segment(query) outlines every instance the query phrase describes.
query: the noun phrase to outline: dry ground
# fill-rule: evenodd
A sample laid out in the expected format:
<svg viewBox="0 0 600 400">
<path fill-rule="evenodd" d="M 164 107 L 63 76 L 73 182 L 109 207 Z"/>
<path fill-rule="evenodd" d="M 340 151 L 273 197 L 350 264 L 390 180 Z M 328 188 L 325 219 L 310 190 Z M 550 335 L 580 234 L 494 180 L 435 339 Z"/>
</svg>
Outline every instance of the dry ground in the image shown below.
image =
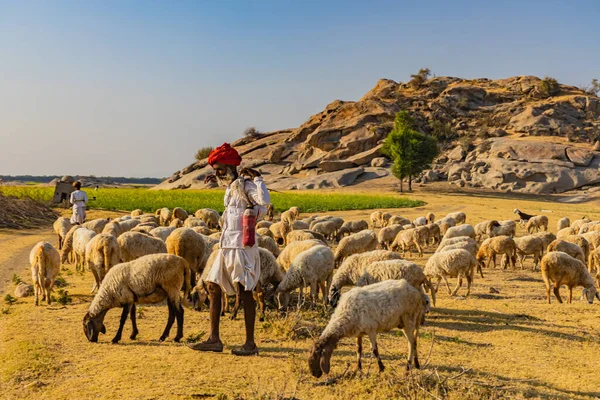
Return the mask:
<svg viewBox="0 0 600 400">
<path fill-rule="evenodd" d="M 238 358 L 229 354 L 230 347 L 243 342 L 243 316 L 236 320 L 222 319 L 222 337 L 227 347 L 224 354 L 204 354 L 191 351 L 182 344 L 157 342 L 167 317 L 166 306 L 145 307 L 138 323 L 141 333 L 135 342 L 127 338 L 130 327 L 128 323 L 121 345 L 110 345 L 118 324 L 119 310 L 110 311 L 105 322 L 108 330 L 97 345 L 88 343 L 82 331 L 82 319 L 90 302 L 91 274 L 77 275 L 71 265 L 61 273 L 70 285 L 66 288 L 73 299 L 72 304 L 34 307 L 31 298 L 20 299 L 13 307 L 0 304 L 0 399 L 35 398 L 59 399 L 100 398 L 143 399 L 183 398 L 362 398 L 561 398 L 600 398 L 600 305 L 579 301 L 579 291 L 573 304 L 545 304 L 545 291 L 539 272 L 523 271 L 486 270 L 484 279 L 476 277 L 471 296 L 451 298 L 441 286 L 437 306 L 433 309 L 419 339 L 419 354 L 425 369 L 405 375 L 406 342 L 399 330 L 380 335 L 380 348 L 387 370 L 380 375 L 366 347 L 363 374 L 353 374 L 355 358 L 353 339 L 344 339 L 333 355 L 331 374 L 318 380 L 308 375 L 306 353 L 312 342 L 311 335 L 317 334 L 326 323 L 326 311 L 319 308 L 290 314 L 285 319 L 274 311 L 268 312 L 266 323 L 257 322 L 257 336 L 261 352 L 260 357 Z M 452 211 L 465 210 L 472 225 L 488 218 L 514 219 L 513 208 L 517 207 L 526 212 L 548 214 L 554 233 L 557 219 L 562 216 L 600 218 L 600 209 L 594 204 L 573 205 L 493 196 L 423 194 L 414 196 L 426 201 L 428 206 L 407 210 L 391 210 L 395 214 L 414 217 L 432 210 L 438 217 Z M 16 272 L 26 281 L 30 280 L 27 262 L 28 249 L 41 238 L 57 243 L 49 230 L 18 235 L 13 232 L 0 232 L 0 291 L 12 291 L 13 284 L 4 285 L 5 278 Z M 208 328 L 208 313 L 185 310 L 185 337 L 202 335 Z M 350 219 L 368 216 L 368 211 L 335 213 Z M 490 294 L 490 286 L 498 289 L 500 294 Z M 425 258 L 415 260 L 423 266 Z"/>
</svg>

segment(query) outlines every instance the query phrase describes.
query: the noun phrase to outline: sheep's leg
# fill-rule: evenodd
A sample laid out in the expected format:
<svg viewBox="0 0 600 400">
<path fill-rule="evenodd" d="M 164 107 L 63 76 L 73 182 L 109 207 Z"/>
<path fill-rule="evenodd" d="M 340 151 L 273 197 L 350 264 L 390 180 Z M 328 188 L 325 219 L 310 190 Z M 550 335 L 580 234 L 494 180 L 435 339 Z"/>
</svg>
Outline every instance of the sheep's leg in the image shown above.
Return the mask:
<svg viewBox="0 0 600 400">
<path fill-rule="evenodd" d="M 34 282 L 34 297 L 35 295 L 34 302 L 35 306 L 38 306 L 39 304 L 39 297 L 40 289 L 39 285 L 36 280 L 36 282 Z"/>
<path fill-rule="evenodd" d="M 548 304 L 552 304 L 551 303 L 550 285 L 548 281 L 545 281 L 546 289 L 547 298 Z"/>
<path fill-rule="evenodd" d="M 526 256 L 524 254 L 521 254 L 518 256 L 518 260 L 522 271 L 524 269 L 524 265 L 523 262 Z M 535 260 L 534 261 L 535 263 Z"/>
<path fill-rule="evenodd" d="M 132 325 L 132 332 L 130 336 L 130 340 L 135 340 L 139 332 L 137 326 L 137 312 L 136 305 L 134 302 L 131 306 L 130 311 L 130 318 Z"/>
<path fill-rule="evenodd" d="M 318 282 L 318 284 L 322 294 L 323 305 L 325 306 L 327 305 L 327 301 L 328 295 L 327 297 L 326 281 L 320 281 L 322 282 Z M 317 288 L 317 294 L 318 292 L 319 288 L 318 290 Z"/>
<path fill-rule="evenodd" d="M 182 304 L 177 305 L 179 306 L 174 306 L 175 314 L 177 322 L 177 333 L 174 339 L 174 342 L 180 342 L 180 341 L 183 336 L 184 312 L 184 310 Z"/>
<path fill-rule="evenodd" d="M 563 302 L 560 295 L 559 290 L 559 286 L 554 286 L 554 288 L 553 290 L 555 295 L 559 302 L 560 303 L 562 303 Z"/>
<path fill-rule="evenodd" d="M 236 298 L 234 307 L 231 313 L 230 319 L 233 320 L 237 317 L 237 313 L 241 305 L 240 291 L 244 289 L 238 281 L 235 285 L 236 292 L 235 296 Z"/>
<path fill-rule="evenodd" d="M 319 289 L 318 282 L 315 281 L 310 283 L 310 294 L 311 300 L 313 304 L 311 305 L 315 305 L 317 303 L 318 297 L 318 291 Z"/>
<path fill-rule="evenodd" d="M 61 250 L 62 250 L 62 242 L 63 242 L 62 238 L 60 234 L 58 234 L 58 249 Z"/>
<path fill-rule="evenodd" d="M 467 297 L 470 293 L 470 288 L 473 280 L 473 276 L 472 274 L 468 274 L 466 275 L 467 285 L 467 291 L 466 295 Z M 462 285 L 462 282 L 461 283 Z"/>
<path fill-rule="evenodd" d="M 99 289 L 101 279 L 96 268 L 92 267 L 90 268 L 95 279 L 95 283 L 90 293 L 93 293 L 95 289 Z"/>
<path fill-rule="evenodd" d="M 45 285 L 44 292 L 44 296 L 46 299 L 49 306 L 51 303 L 51 293 L 54 283 L 52 280 L 46 280 Z"/>
<path fill-rule="evenodd" d="M 454 290 L 451 295 L 453 296 L 457 295 L 457 293 L 459 289 L 462 285 L 462 275 L 459 275 L 457 280 L 457 284 Z"/>
<path fill-rule="evenodd" d="M 119 327 L 115 336 L 112 340 L 112 344 L 117 344 L 121 339 L 122 333 L 124 326 L 125 323 L 130 312 L 130 305 L 128 304 L 124 304 L 122 308 L 122 313 L 120 318 Z"/>
<path fill-rule="evenodd" d="M 362 365 L 361 360 L 362 350 L 363 340 L 362 336 L 358 336 L 357 339 L 357 369 L 358 371 L 362 370 Z"/>
<path fill-rule="evenodd" d="M 376 332 L 373 332 L 369 334 L 369 338 L 371 342 L 372 350 L 373 354 L 376 358 L 378 363 L 379 371 L 383 372 L 385 368 L 381 360 L 381 358 L 378 349 L 376 336 Z"/>
<path fill-rule="evenodd" d="M 302 306 L 303 300 L 303 295 L 304 287 L 302 284 L 299 288 L 299 294 L 297 307 L 297 311 L 300 311 Z"/>
<path fill-rule="evenodd" d="M 419 241 L 415 241 L 414 243 L 417 249 L 419 256 L 420 257 L 422 258 L 423 256 L 422 248 L 421 247 L 418 242 Z"/>
<path fill-rule="evenodd" d="M 259 305 L 260 314 L 259 319 L 260 322 L 263 322 L 265 319 L 265 299 L 261 284 L 259 282 L 256 287 L 256 299 Z"/>
<path fill-rule="evenodd" d="M 568 289 L 569 289 L 569 293 L 568 302 L 569 304 L 572 303 L 572 295 L 573 287 L 569 286 Z"/>
<path fill-rule="evenodd" d="M 438 292 L 439 288 L 442 278 L 443 277 L 439 276 L 437 278 L 437 284 L 435 290 L 436 294 Z"/>
<path fill-rule="evenodd" d="M 221 312 L 221 316 L 225 316 L 225 312 L 230 312 L 230 308 L 228 298 L 226 293 L 224 292 L 223 291 L 221 301 L 222 305 Z"/>
<path fill-rule="evenodd" d="M 414 332 L 414 327 L 411 321 L 404 320 L 404 326 L 403 331 L 407 339 L 408 345 L 408 351 L 407 370 L 410 370 L 411 367 L 416 355 L 416 338 Z"/>
<path fill-rule="evenodd" d="M 442 277 L 446 285 L 448 292 L 449 295 L 452 295 L 452 291 L 451 291 L 449 283 L 447 278 L 446 275 L 442 275 Z"/>
<path fill-rule="evenodd" d="M 170 299 L 167 300 L 168 310 L 169 312 L 167 324 L 164 331 L 159 340 L 160 341 L 162 342 L 169 336 L 171 328 L 175 320 L 175 309 L 174 305 Z"/>
</svg>

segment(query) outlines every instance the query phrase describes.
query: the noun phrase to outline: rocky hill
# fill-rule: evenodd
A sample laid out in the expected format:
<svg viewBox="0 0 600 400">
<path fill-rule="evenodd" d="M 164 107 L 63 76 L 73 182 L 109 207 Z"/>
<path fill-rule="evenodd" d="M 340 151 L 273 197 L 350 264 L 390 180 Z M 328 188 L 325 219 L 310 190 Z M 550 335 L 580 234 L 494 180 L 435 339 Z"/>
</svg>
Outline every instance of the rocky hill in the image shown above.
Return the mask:
<svg viewBox="0 0 600 400">
<path fill-rule="evenodd" d="M 382 142 L 392 128 L 395 114 L 401 110 L 409 110 L 421 130 L 438 138 L 442 152 L 429 170 L 416 180 L 424 183 L 441 180 L 461 186 L 533 193 L 557 193 L 600 183 L 600 98 L 575 87 L 559 85 L 551 97 L 544 91 L 539 78 L 528 75 L 498 80 L 481 79 L 469 80 L 451 77 L 435 77 L 418 86 L 383 79 L 358 101 L 335 101 L 296 129 L 278 131 L 253 137 L 245 137 L 231 144 L 243 155 L 245 166 L 260 168 L 271 189 L 313 189 L 354 185 L 367 183 L 375 187 L 395 181 L 388 171 L 389 161 L 380 154 Z M 155 189 L 204 188 L 203 177 L 211 171 L 205 159 L 189 165 L 160 184 Z"/>
</svg>

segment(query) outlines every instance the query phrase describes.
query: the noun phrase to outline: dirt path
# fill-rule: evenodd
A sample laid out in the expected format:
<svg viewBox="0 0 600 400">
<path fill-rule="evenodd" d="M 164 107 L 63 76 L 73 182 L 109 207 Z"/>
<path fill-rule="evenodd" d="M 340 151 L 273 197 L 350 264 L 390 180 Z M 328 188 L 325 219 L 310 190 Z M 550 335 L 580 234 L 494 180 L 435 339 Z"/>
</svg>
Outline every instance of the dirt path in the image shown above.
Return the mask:
<svg viewBox="0 0 600 400">
<path fill-rule="evenodd" d="M 22 278 L 29 276 L 29 253 L 36 243 L 43 240 L 48 241 L 57 247 L 57 241 L 56 237 L 52 232 L 51 226 L 47 226 L 49 227 L 36 230 L 20 231 L 15 232 L 14 230 L 8 231 L 0 230 L 0 293 L 5 293 L 11 286 L 13 274 L 17 274 Z"/>
</svg>

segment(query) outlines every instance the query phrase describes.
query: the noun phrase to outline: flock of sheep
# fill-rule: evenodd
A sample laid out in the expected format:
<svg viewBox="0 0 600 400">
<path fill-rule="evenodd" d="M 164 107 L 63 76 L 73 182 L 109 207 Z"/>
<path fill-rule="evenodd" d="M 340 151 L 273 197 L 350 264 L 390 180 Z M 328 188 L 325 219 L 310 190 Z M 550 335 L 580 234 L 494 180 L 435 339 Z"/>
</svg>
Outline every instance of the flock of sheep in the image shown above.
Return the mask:
<svg viewBox="0 0 600 400">
<path fill-rule="evenodd" d="M 357 337 L 357 368 L 361 367 L 362 337 L 368 335 L 380 369 L 384 369 L 377 346 L 376 333 L 397 327 L 403 330 L 408 341 L 408 367 L 419 364 L 416 348 L 418 331 L 431 307 L 435 305 L 437 292 L 442 279 L 450 295 L 455 295 L 466 279 L 468 296 L 476 272 L 483 276 L 484 268 L 496 263 L 499 254 L 503 268 L 521 266 L 527 256 L 533 256 L 533 269 L 540 267 L 549 302 L 551 288 L 560 303 L 559 286 L 567 285 L 571 303 L 573 287 L 583 286 L 583 295 L 590 304 L 598 295 L 594 279 L 600 284 L 600 221 L 560 219 L 557 236 L 549 232 L 547 216 L 521 216 L 520 224 L 528 231 L 528 236 L 516 237 L 517 222 L 490 220 L 473 226 L 466 223 L 467 215 L 459 211 L 438 219 L 431 213 L 413 220 L 377 211 L 370 214 L 370 220 L 346 221 L 339 217 L 325 216 L 300 217 L 299 208 L 293 207 L 281 214 L 280 221 L 261 221 L 257 226 L 257 241 L 260 253 L 261 274 L 256 293 L 261 314 L 264 319 L 266 287 L 273 286 L 276 305 L 282 311 L 290 306 L 291 294 L 298 289 L 297 309 L 308 301 L 317 303 L 320 291 L 322 303 L 335 308 L 328 324 L 311 349 L 308 361 L 312 374 L 317 377 L 329 372 L 331 356 L 339 340 L 345 337 Z M 220 215 L 214 210 L 202 209 L 191 215 L 181 208 L 163 208 L 150 215 L 136 209 L 129 215 L 114 219 L 97 219 L 73 227 L 67 218 L 59 218 L 54 224 L 62 254 L 49 243 L 39 242 L 30 253 L 36 306 L 40 296 L 50 304 L 50 292 L 62 264 L 74 263 L 77 270 L 90 270 L 96 280 L 91 292 L 97 292 L 83 320 L 86 337 L 94 343 L 100 333 L 107 333 L 103 321 L 108 310 L 120 307 L 122 311 L 119 328 L 112 342 L 120 341 L 125 322 L 130 318 L 133 326 L 131 339 L 137 336 L 136 304 L 167 302 L 169 317 L 160 341 L 168 338 L 173 322 L 177 321 L 176 342 L 183 337 L 184 304 L 199 310 L 208 298 L 204 279 L 218 251 L 220 234 Z M 423 258 L 423 248 L 436 248 L 423 267 L 402 258 L 413 249 Z M 456 287 L 452 291 L 447 278 L 457 278 Z M 234 319 L 240 304 L 237 298 L 232 314 Z M 224 296 L 224 312 L 229 310 L 229 300 Z M 343 287 L 355 286 L 343 294 Z M 303 292 L 310 288 L 310 300 Z"/>
</svg>

